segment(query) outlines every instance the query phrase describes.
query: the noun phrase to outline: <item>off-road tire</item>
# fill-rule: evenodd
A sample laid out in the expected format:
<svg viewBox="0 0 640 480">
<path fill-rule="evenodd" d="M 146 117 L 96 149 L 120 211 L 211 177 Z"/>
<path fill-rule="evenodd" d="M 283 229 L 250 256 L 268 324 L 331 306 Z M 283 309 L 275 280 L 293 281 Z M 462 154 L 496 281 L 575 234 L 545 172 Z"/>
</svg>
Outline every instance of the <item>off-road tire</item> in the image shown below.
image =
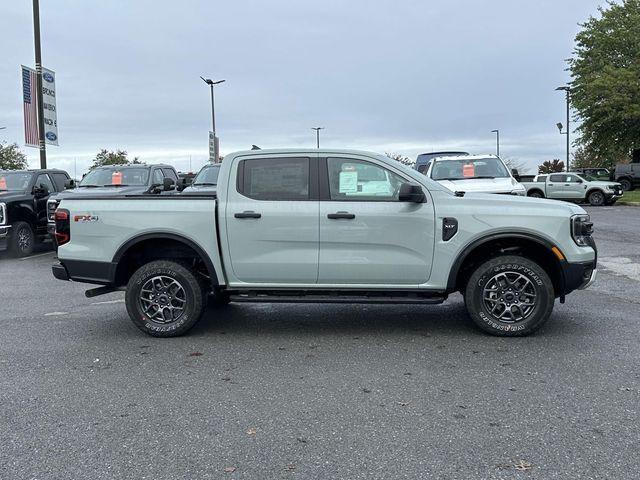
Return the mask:
<svg viewBox="0 0 640 480">
<path fill-rule="evenodd" d="M 523 336 L 533 333 L 547 321 L 553 309 L 555 300 L 553 285 L 551 280 L 543 268 L 536 263 L 522 256 L 509 255 L 494 258 L 483 263 L 473 271 L 467 284 L 464 293 L 465 304 L 469 314 L 477 327 L 486 332 L 496 336 Z M 512 306 L 508 309 L 512 311 L 528 312 L 519 319 L 508 320 L 499 318 L 500 309 L 494 314 L 488 306 L 504 301 L 503 307 L 506 313 L 508 303 Z M 518 278 L 514 284 L 501 284 L 500 278 L 505 275 L 512 280 Z M 527 293 L 525 297 L 521 290 L 516 299 L 515 293 L 518 285 L 526 285 Z M 531 308 L 531 292 L 535 293 L 534 304 Z M 489 297 L 500 296 L 501 300 L 491 299 L 485 300 L 485 296 Z M 486 291 L 495 284 L 499 291 L 493 290 Z M 529 303 L 521 303 L 523 298 Z M 515 307 L 516 301 L 521 307 Z"/>
<path fill-rule="evenodd" d="M 621 186 L 623 191 L 629 191 L 633 190 L 633 185 L 631 181 L 625 178 L 618 181 L 618 184 L 619 182 Z"/>
<path fill-rule="evenodd" d="M 33 252 L 36 241 L 35 235 L 30 225 L 26 222 L 18 221 L 13 224 L 11 230 L 9 247 L 11 255 L 18 257 L 25 257 L 31 255 Z"/>
<path fill-rule="evenodd" d="M 127 286 L 125 298 L 127 310 L 133 323 L 142 331 L 152 336 L 159 337 L 173 337 L 182 335 L 191 329 L 200 319 L 205 309 L 206 303 L 205 287 L 201 278 L 186 265 L 174 261 L 162 260 L 156 260 L 141 266 L 131 277 Z"/>
<path fill-rule="evenodd" d="M 532 198 L 544 198 L 544 195 L 538 191 L 534 191 L 528 194 L 528 196 Z"/>
<path fill-rule="evenodd" d="M 604 205 L 606 200 L 605 196 L 603 192 L 599 190 L 595 190 L 595 191 L 589 193 L 588 197 L 588 201 L 591 206 L 600 206 Z"/>
</svg>

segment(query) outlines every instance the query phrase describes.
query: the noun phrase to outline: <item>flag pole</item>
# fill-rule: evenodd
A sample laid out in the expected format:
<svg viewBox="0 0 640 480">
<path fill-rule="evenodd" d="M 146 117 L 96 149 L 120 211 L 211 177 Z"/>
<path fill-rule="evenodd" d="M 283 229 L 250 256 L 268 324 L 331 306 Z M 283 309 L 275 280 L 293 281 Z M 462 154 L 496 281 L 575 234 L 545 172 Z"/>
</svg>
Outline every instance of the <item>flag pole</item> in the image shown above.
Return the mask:
<svg viewBox="0 0 640 480">
<path fill-rule="evenodd" d="M 36 97 L 38 124 L 39 147 L 40 153 L 40 165 L 42 169 L 47 169 L 45 138 L 44 113 L 43 96 L 42 71 L 41 47 L 40 34 L 39 0 L 33 0 L 34 41 L 35 47 L 36 84 Z"/>
</svg>

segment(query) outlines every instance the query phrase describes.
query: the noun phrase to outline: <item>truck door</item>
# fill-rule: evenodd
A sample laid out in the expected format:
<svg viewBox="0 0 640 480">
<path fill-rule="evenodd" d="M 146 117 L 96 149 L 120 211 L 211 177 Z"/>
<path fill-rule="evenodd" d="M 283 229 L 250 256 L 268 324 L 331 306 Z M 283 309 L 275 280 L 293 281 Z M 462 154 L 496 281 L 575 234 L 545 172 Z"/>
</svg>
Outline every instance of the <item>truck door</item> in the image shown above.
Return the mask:
<svg viewBox="0 0 640 480">
<path fill-rule="evenodd" d="M 316 284 L 318 275 L 319 229 L 318 220 L 319 210 L 317 168 L 317 158 L 297 155 L 273 157 L 236 159 L 232 168 L 227 189 L 227 201 L 223 208 L 231 263 L 233 274 L 238 282 L 254 284 L 266 283 L 273 284 Z"/>
<path fill-rule="evenodd" d="M 567 199 L 579 200 L 585 198 L 587 184 L 584 180 L 580 178 L 576 175 L 566 175 L 566 182 L 564 185 L 567 192 Z"/>
<path fill-rule="evenodd" d="M 398 202 L 399 185 L 413 181 L 387 168 L 384 163 L 355 156 L 342 155 L 319 160 L 320 193 L 320 246 L 318 283 L 331 285 L 354 284 L 417 285 L 427 282 L 431 271 L 434 242 L 434 209 L 430 197 L 426 203 Z"/>
<path fill-rule="evenodd" d="M 553 199 L 565 199 L 569 198 L 568 195 L 567 188 L 565 185 L 567 178 L 566 174 L 552 174 L 547 177 L 546 186 L 546 197 Z"/>
<path fill-rule="evenodd" d="M 44 173 L 40 173 L 36 179 L 34 186 L 40 189 L 44 189 L 38 195 L 34 195 L 35 208 L 37 217 L 36 233 L 41 233 L 46 232 L 47 224 L 47 201 L 51 193 L 56 193 L 56 189 L 48 174 Z"/>
</svg>

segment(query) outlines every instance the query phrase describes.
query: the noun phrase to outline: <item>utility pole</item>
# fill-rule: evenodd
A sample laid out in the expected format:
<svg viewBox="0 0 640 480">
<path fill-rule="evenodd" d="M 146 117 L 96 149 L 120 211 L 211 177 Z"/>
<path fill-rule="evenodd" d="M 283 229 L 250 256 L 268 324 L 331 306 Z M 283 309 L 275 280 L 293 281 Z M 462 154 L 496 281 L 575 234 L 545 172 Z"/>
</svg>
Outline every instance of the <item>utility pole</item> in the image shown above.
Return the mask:
<svg viewBox="0 0 640 480">
<path fill-rule="evenodd" d="M 42 169 L 47 169 L 46 155 L 45 136 L 44 115 L 42 75 L 41 43 L 40 34 L 39 0 L 33 0 L 34 43 L 35 47 L 36 84 L 36 97 L 37 107 L 38 129 L 39 139 L 40 161 L 40 165 Z"/>
<path fill-rule="evenodd" d="M 496 152 L 497 150 L 496 156 L 500 157 L 500 136 L 499 129 L 495 129 L 497 130 L 492 130 L 492 133 L 496 133 Z"/>
<path fill-rule="evenodd" d="M 311 129 L 316 131 L 316 139 L 317 147 L 319 150 L 320 146 L 320 130 L 324 129 L 324 127 L 312 127 Z"/>
<path fill-rule="evenodd" d="M 566 95 L 566 130 L 564 133 L 566 136 L 566 171 L 569 172 L 570 170 L 570 86 L 563 86 L 556 88 L 556 91 L 565 91 Z M 561 134 L 563 134 L 562 129 L 562 125 L 558 124 L 559 129 Z"/>
<path fill-rule="evenodd" d="M 211 96 L 212 123 L 212 131 L 214 138 L 214 163 L 219 163 L 219 143 L 218 138 L 216 132 L 215 115 L 214 92 L 214 86 L 225 82 L 225 80 L 212 81 L 212 79 L 199 76 L 206 84 L 210 86 Z"/>
</svg>

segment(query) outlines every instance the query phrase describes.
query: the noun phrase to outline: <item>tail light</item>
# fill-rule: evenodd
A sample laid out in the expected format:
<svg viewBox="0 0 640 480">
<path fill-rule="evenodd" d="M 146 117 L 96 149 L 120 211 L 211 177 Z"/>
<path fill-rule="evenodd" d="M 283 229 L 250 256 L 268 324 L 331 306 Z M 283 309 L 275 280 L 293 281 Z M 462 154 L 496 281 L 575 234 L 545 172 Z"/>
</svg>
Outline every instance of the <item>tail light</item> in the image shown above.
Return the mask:
<svg viewBox="0 0 640 480">
<path fill-rule="evenodd" d="M 54 214 L 55 224 L 55 235 L 56 241 L 58 246 L 64 245 L 70 241 L 70 215 L 68 210 L 64 209 L 57 209 Z"/>
</svg>

